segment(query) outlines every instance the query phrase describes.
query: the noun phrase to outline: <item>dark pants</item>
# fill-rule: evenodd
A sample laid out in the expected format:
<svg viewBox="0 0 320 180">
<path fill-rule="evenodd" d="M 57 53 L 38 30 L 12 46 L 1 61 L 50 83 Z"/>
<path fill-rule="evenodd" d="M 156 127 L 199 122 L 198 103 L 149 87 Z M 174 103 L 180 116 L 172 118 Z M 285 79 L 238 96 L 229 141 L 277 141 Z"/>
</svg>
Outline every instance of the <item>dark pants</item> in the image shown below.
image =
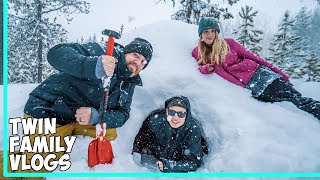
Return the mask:
<svg viewBox="0 0 320 180">
<path fill-rule="evenodd" d="M 282 79 L 276 79 L 275 81 L 270 84 L 260 96 L 255 99 L 257 99 L 264 102 L 276 102 L 287 101 L 291 102 L 300 109 L 309 113 L 313 115 L 320 120 L 320 102 L 315 100 L 311 98 L 303 97 L 297 90 L 293 88 L 293 85 Z"/>
</svg>

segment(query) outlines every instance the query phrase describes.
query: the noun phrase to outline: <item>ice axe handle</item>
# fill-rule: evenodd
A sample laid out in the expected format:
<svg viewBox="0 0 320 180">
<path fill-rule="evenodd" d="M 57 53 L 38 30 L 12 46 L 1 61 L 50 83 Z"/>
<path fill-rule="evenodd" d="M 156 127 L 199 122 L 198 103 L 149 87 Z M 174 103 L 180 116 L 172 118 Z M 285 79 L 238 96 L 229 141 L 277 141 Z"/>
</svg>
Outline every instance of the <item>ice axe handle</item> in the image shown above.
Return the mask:
<svg viewBox="0 0 320 180">
<path fill-rule="evenodd" d="M 114 46 L 114 37 L 112 36 L 108 36 L 108 42 L 107 51 L 106 51 L 108 56 L 113 56 Z"/>
<path fill-rule="evenodd" d="M 111 56 L 113 56 L 114 46 L 114 38 L 113 36 L 109 36 L 108 39 L 108 44 L 106 52 L 106 55 Z M 110 84 L 111 77 L 106 77 L 105 75 L 102 79 L 103 83 L 103 88 L 104 86 L 105 91 L 109 88 Z"/>
<path fill-rule="evenodd" d="M 106 55 L 111 56 L 113 56 L 114 46 L 114 37 L 111 35 L 109 35 L 108 38 L 108 44 L 106 52 Z M 105 75 L 102 79 L 103 83 L 103 88 L 104 86 L 105 91 L 109 88 L 110 84 L 111 77 L 106 77 Z"/>
</svg>

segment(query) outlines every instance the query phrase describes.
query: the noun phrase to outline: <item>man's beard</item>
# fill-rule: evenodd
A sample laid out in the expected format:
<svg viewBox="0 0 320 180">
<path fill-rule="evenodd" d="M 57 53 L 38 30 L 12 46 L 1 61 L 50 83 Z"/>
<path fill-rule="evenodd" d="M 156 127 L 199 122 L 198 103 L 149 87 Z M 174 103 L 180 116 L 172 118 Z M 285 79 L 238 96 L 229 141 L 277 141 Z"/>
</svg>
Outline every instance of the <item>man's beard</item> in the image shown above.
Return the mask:
<svg viewBox="0 0 320 180">
<path fill-rule="evenodd" d="M 136 64 L 130 63 L 129 63 L 128 67 L 131 72 L 135 75 L 138 75 L 138 68 L 134 65 Z"/>
</svg>

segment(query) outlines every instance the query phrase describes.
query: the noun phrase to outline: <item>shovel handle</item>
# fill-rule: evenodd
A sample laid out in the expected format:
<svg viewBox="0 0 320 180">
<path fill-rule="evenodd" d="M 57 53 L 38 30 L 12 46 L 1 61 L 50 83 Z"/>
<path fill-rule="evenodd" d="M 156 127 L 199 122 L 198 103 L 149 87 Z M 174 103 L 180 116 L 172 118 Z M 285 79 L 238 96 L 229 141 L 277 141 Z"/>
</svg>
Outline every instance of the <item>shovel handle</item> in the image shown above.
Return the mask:
<svg viewBox="0 0 320 180">
<path fill-rule="evenodd" d="M 97 139 L 99 137 L 103 138 L 104 137 L 106 132 L 104 131 L 106 128 L 106 124 L 104 123 L 100 123 L 96 125 L 96 129 L 97 135 L 96 133 L 97 137 L 96 135 Z"/>
</svg>

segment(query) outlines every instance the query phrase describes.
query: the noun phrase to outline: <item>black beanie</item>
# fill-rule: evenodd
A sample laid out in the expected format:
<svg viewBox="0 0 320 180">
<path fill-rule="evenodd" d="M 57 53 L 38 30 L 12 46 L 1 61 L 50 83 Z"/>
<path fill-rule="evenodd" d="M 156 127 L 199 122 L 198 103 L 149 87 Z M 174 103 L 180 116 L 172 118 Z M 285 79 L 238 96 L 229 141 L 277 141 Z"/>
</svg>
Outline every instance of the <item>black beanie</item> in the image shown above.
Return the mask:
<svg viewBox="0 0 320 180">
<path fill-rule="evenodd" d="M 148 65 L 151 60 L 153 51 L 152 45 L 146 40 L 138 37 L 134 39 L 134 40 L 124 47 L 124 54 L 134 52 L 138 53 L 144 56 L 148 63 L 146 64 L 144 68 Z"/>
<path fill-rule="evenodd" d="M 168 102 L 167 107 L 168 108 L 174 106 L 182 107 L 183 108 L 187 110 L 188 110 L 187 104 L 185 103 L 183 99 L 179 98 L 176 98 L 172 99 L 172 100 Z"/>
</svg>

